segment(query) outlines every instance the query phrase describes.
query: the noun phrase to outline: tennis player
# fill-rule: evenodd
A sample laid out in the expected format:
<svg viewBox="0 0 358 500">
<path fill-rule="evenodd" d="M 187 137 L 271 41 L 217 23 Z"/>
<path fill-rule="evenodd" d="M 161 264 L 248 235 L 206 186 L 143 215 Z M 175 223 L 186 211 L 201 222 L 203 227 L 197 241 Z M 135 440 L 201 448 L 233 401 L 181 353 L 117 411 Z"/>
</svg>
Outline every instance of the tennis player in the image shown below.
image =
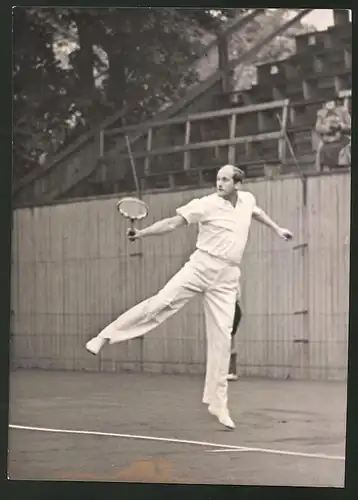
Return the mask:
<svg viewBox="0 0 358 500">
<path fill-rule="evenodd" d="M 199 228 L 196 249 L 185 264 L 156 295 L 138 304 L 121 315 L 86 344 L 87 350 L 97 355 L 106 343 L 112 344 L 141 336 L 153 329 L 178 311 L 191 299 L 199 293 L 203 294 L 207 341 L 207 358 L 203 402 L 208 405 L 209 412 L 217 418 L 221 424 L 230 429 L 236 428 L 228 409 L 228 383 L 227 379 L 230 356 L 230 336 L 240 275 L 240 263 L 248 238 L 252 217 L 270 228 L 280 237 L 286 240 L 293 238 L 291 232 L 280 227 L 267 216 L 256 204 L 255 196 L 242 190 L 243 172 L 232 165 L 225 165 L 218 171 L 215 193 L 193 200 L 176 210 L 176 215 L 159 221 L 141 230 L 134 230 L 134 239 L 164 234 L 189 224 L 198 224 Z M 128 235 L 133 237 L 133 233 L 128 229 Z"/>
</svg>

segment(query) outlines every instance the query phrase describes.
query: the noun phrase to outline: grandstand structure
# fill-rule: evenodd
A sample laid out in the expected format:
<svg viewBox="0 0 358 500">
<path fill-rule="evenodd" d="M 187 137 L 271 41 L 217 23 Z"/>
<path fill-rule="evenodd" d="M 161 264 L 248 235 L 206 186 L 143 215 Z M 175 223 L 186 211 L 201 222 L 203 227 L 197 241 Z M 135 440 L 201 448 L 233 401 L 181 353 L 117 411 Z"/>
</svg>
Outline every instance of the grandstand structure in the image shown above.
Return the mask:
<svg viewBox="0 0 358 500">
<path fill-rule="evenodd" d="M 278 29 L 262 34 L 261 40 L 235 59 L 229 59 L 227 51 L 230 35 L 244 27 L 262 13 L 263 9 L 253 9 L 249 14 L 234 21 L 215 43 L 220 57 L 217 70 L 205 80 L 192 87 L 182 99 L 147 122 L 124 127 L 118 126 L 124 115 L 120 111 L 33 172 L 13 186 L 14 207 L 36 205 L 83 197 L 132 192 L 135 188 L 126 145 L 126 135 L 130 140 L 142 191 L 188 189 L 210 186 L 214 180 L 218 166 L 228 162 L 239 164 L 245 171 L 248 178 L 262 178 L 274 171 L 282 175 L 288 175 L 298 171 L 308 173 L 314 171 L 316 142 L 314 128 L 317 111 L 325 101 L 340 98 L 346 106 L 350 105 L 352 79 L 352 28 L 347 9 L 334 9 L 334 24 L 325 31 L 296 36 L 296 53 L 286 59 L 263 64 L 257 67 L 257 84 L 246 90 L 232 91 L 230 79 L 231 71 L 239 64 L 250 63 L 264 46 L 310 12 L 310 9 L 303 9 Z"/>
</svg>

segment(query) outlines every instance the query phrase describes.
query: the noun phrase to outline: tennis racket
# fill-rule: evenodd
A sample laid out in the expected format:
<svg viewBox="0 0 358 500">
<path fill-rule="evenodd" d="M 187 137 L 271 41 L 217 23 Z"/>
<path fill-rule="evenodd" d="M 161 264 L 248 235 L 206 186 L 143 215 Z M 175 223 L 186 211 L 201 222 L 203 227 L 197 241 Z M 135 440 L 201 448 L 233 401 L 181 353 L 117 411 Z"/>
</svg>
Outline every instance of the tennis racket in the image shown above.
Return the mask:
<svg viewBox="0 0 358 500">
<path fill-rule="evenodd" d="M 148 208 L 145 202 L 138 198 L 132 197 L 126 197 L 121 199 L 117 202 L 116 207 L 120 214 L 127 219 L 129 219 L 131 225 L 129 233 L 129 237 L 130 241 L 134 241 L 135 229 L 135 221 L 143 219 L 148 215 Z"/>
</svg>

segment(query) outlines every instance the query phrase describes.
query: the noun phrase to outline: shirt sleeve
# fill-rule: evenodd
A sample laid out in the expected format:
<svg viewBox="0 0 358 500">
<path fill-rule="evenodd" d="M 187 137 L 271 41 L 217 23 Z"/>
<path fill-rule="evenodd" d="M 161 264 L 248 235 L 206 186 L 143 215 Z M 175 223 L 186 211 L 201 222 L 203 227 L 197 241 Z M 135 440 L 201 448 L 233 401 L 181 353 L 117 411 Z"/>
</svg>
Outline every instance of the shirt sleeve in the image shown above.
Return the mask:
<svg viewBox="0 0 358 500">
<path fill-rule="evenodd" d="M 176 213 L 181 216 L 186 220 L 188 224 L 198 223 L 204 218 L 205 212 L 205 202 L 203 198 L 194 199 L 187 204 L 177 209 Z"/>
<path fill-rule="evenodd" d="M 256 201 L 255 204 L 253 208 L 252 213 L 253 215 L 257 216 L 261 215 L 263 211 L 262 210 L 261 208 L 256 205 Z"/>
<path fill-rule="evenodd" d="M 250 193 L 252 198 L 252 215 L 257 216 L 261 215 L 263 211 L 262 210 L 257 204 L 255 196 Z"/>
</svg>

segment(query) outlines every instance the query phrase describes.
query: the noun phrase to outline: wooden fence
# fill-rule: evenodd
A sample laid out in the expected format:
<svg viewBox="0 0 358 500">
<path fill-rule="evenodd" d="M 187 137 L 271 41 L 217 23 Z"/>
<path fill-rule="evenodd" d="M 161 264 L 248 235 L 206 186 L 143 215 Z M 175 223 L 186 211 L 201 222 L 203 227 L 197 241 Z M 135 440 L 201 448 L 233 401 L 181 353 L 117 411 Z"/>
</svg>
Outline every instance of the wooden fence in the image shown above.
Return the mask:
<svg viewBox="0 0 358 500">
<path fill-rule="evenodd" d="M 125 236 L 126 225 L 115 209 L 116 197 L 15 210 L 14 214 L 12 254 L 12 362 L 14 367 L 36 367 L 50 369 L 112 371 L 121 370 L 139 370 L 157 372 L 203 373 L 205 368 L 205 341 L 204 320 L 200 298 L 196 299 L 164 324 L 142 338 L 107 347 L 99 357 L 90 356 L 84 349 L 84 343 L 121 312 L 154 293 L 183 265 L 195 247 L 196 227 L 184 228 L 160 238 L 149 238 L 140 243 L 128 243 Z M 308 177 L 306 184 L 294 177 L 268 181 L 249 182 L 246 187 L 257 197 L 258 204 L 282 225 L 291 228 L 296 237 L 292 243 L 285 243 L 260 224 L 253 222 L 249 243 L 242 265 L 242 282 L 244 318 L 237 337 L 240 371 L 241 375 L 256 375 L 282 378 L 345 379 L 347 366 L 350 206 L 350 174 L 346 173 Z M 209 190 L 199 190 L 145 195 L 150 211 L 146 224 L 175 213 L 175 208 L 195 197 L 207 194 Z"/>
</svg>

